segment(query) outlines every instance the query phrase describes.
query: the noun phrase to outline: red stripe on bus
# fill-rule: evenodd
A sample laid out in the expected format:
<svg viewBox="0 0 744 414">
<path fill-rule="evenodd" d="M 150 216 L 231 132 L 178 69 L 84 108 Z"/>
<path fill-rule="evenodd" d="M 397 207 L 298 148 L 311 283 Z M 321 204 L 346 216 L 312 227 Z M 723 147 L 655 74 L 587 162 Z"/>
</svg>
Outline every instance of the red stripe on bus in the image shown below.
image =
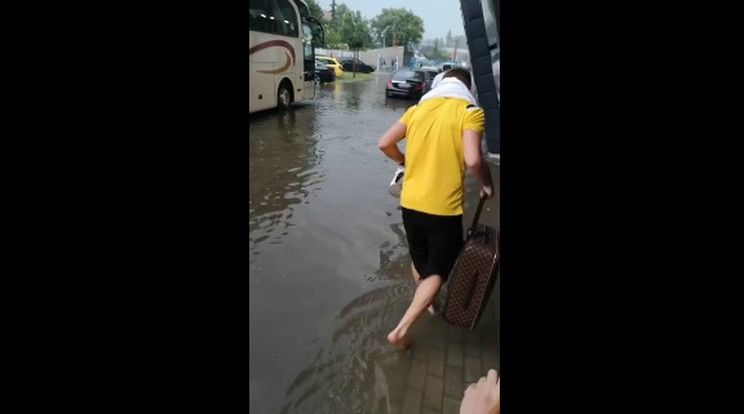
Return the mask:
<svg viewBox="0 0 744 414">
<path fill-rule="evenodd" d="M 258 72 L 262 73 L 271 74 L 276 74 L 282 72 L 283 72 L 288 69 L 291 65 L 291 60 L 289 55 L 285 50 L 285 54 L 286 60 L 284 66 L 281 67 L 277 69 L 269 71 L 265 71 L 259 70 Z"/>
<path fill-rule="evenodd" d="M 295 56 L 295 51 L 292 45 L 286 41 L 282 40 L 272 40 L 265 42 L 261 43 L 249 49 L 249 56 L 256 52 L 270 47 L 277 46 L 287 49 L 291 52 L 292 60 L 292 65 L 296 59 Z"/>
</svg>

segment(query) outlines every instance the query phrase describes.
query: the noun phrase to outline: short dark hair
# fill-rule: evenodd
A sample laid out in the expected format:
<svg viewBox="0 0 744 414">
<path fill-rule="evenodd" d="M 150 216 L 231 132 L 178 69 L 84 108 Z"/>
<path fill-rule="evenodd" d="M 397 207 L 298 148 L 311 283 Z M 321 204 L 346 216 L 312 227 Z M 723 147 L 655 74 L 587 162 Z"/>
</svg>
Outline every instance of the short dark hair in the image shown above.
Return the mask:
<svg viewBox="0 0 744 414">
<path fill-rule="evenodd" d="M 443 78 L 454 77 L 464 83 L 467 88 L 471 89 L 472 84 L 471 83 L 471 76 L 470 72 L 466 69 L 461 67 L 457 67 L 449 70 L 444 73 Z"/>
</svg>

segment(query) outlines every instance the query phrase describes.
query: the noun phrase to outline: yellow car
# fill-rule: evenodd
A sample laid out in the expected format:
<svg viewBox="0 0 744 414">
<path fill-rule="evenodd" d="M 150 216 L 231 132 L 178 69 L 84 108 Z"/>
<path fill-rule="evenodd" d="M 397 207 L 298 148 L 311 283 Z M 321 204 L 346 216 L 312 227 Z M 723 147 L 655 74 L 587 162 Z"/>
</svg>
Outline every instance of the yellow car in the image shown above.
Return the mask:
<svg viewBox="0 0 744 414">
<path fill-rule="evenodd" d="M 343 72 L 342 65 L 338 62 L 336 58 L 332 57 L 317 55 L 316 59 L 326 66 L 334 68 L 336 77 L 338 78 L 342 76 Z"/>
</svg>

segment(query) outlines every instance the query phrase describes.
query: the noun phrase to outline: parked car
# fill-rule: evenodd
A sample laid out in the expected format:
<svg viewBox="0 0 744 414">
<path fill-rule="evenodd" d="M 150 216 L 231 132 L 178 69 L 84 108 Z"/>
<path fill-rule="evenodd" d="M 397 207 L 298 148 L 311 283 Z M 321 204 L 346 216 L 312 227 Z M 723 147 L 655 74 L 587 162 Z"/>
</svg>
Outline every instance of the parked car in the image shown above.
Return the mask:
<svg viewBox="0 0 744 414">
<path fill-rule="evenodd" d="M 369 65 L 358 59 L 348 58 L 340 60 L 340 62 L 344 71 L 351 72 L 353 71 L 354 62 L 356 61 L 357 67 L 356 71 L 359 73 L 371 73 L 375 71 L 375 68 Z"/>
<path fill-rule="evenodd" d="M 391 79 L 386 85 L 386 97 L 399 96 L 418 99 L 431 89 L 431 84 L 437 72 L 433 70 L 427 70 L 415 69 L 417 70 L 404 69 L 394 73 Z"/>
<path fill-rule="evenodd" d="M 342 77 L 343 73 L 343 68 L 340 62 L 335 58 L 326 56 L 316 55 L 316 60 L 325 65 L 334 68 L 336 78 Z"/>
<path fill-rule="evenodd" d="M 315 62 L 315 80 L 320 83 L 333 82 L 335 81 L 335 71 L 334 69 L 323 64 L 317 60 Z"/>
</svg>

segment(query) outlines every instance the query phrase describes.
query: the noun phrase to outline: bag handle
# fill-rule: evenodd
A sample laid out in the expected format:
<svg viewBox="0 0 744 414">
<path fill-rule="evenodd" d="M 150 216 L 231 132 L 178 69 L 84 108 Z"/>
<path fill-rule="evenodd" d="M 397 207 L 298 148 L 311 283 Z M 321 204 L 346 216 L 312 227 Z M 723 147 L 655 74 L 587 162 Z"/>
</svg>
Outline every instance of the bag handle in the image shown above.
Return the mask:
<svg viewBox="0 0 744 414">
<path fill-rule="evenodd" d="M 481 197 L 474 217 L 473 222 L 471 226 L 468 231 L 468 233 L 469 233 L 473 232 L 476 228 L 478 221 L 480 215 L 484 204 L 486 200 L 486 197 Z"/>
</svg>

